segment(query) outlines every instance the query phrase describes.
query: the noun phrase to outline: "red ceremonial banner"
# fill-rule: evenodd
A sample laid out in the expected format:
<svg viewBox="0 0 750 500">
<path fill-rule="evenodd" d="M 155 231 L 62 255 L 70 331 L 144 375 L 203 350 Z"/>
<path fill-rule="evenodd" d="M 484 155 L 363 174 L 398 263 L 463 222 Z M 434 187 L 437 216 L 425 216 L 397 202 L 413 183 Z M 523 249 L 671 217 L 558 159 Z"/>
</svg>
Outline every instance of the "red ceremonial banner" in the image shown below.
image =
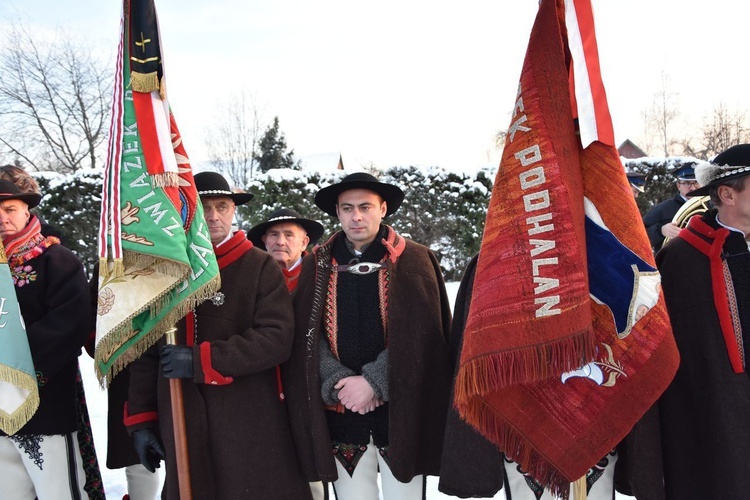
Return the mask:
<svg viewBox="0 0 750 500">
<path fill-rule="evenodd" d="M 575 11 L 590 0 L 542 0 L 530 39 L 505 148 L 491 198 L 478 263 L 455 390 L 455 404 L 461 416 L 541 483 L 558 495 L 568 497 L 569 483 L 578 479 L 617 445 L 671 382 L 679 362 L 650 246 L 621 162 L 612 142 L 604 92 L 592 83 L 593 97 L 583 95 L 578 77 L 595 82 L 599 75 L 581 74 L 589 68 L 599 68 L 590 51 L 594 22 L 571 25 Z M 595 114 L 593 141 L 583 148 L 576 119 L 585 120 Z M 572 78 L 574 59 L 581 40 L 585 40 L 585 64 L 575 64 L 576 78 Z"/>
</svg>

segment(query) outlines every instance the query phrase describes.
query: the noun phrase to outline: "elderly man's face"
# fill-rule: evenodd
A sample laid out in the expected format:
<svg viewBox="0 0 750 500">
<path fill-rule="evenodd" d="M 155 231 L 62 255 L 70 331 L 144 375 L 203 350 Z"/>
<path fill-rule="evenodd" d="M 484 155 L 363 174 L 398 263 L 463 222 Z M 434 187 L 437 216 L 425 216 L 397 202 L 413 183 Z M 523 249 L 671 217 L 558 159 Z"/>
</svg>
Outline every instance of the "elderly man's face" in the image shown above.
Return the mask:
<svg viewBox="0 0 750 500">
<path fill-rule="evenodd" d="M 300 257 L 302 253 L 309 243 L 309 238 L 305 230 L 298 224 L 291 222 L 281 222 L 271 226 L 262 237 L 264 243 L 269 254 L 278 262 L 280 266 L 286 269 L 290 268 Z"/>
<path fill-rule="evenodd" d="M 30 216 L 27 204 L 20 200 L 5 200 L 0 203 L 0 238 L 3 239 L 14 235 L 23 229 L 28 223 Z"/>
<path fill-rule="evenodd" d="M 386 202 L 375 192 L 363 189 L 353 189 L 342 192 L 339 196 L 336 211 L 343 230 L 350 241 L 354 244 L 354 248 L 358 250 L 364 245 L 373 241 L 377 235 L 380 224 L 387 211 Z"/>
<path fill-rule="evenodd" d="M 206 198 L 201 200 L 204 211 L 204 217 L 209 229 L 212 243 L 216 245 L 225 240 L 231 231 L 232 223 L 235 211 L 235 205 L 232 199 L 228 196 Z"/>
</svg>

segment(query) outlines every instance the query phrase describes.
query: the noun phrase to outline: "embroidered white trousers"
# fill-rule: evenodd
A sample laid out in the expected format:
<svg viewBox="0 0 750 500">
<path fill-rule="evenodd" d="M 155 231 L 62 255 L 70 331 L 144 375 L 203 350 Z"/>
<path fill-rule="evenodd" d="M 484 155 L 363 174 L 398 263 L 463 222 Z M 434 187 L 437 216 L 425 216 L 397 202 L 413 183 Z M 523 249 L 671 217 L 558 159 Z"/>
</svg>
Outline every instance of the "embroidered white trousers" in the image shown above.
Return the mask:
<svg viewBox="0 0 750 500">
<path fill-rule="evenodd" d="M 64 435 L 38 436 L 21 439 L 0 436 L 0 499 L 26 500 L 76 500 L 80 499 L 89 500 L 84 490 L 85 478 L 76 432 Z"/>
<path fill-rule="evenodd" d="M 337 500 L 379 500 L 378 470 L 379 468 L 384 500 L 423 500 L 424 479 L 422 475 L 416 476 L 408 483 L 402 483 L 393 476 L 388 465 L 381 456 L 376 446 L 371 441 L 357 464 L 351 477 L 338 460 L 335 460 L 339 479 L 333 483 Z"/>
</svg>

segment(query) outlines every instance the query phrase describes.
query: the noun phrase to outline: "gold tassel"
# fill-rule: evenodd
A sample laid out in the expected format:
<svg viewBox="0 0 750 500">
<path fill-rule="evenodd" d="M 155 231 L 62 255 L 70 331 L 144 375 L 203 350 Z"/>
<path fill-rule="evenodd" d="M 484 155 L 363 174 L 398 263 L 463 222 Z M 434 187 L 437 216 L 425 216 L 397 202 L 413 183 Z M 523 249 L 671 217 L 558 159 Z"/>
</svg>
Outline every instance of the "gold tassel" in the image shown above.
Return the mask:
<svg viewBox="0 0 750 500">
<path fill-rule="evenodd" d="M 587 500 L 587 491 L 586 474 L 573 483 L 573 488 L 574 500 Z"/>
<path fill-rule="evenodd" d="M 159 81 L 157 72 L 145 73 L 131 72 L 131 87 L 133 91 L 144 93 L 149 93 L 155 90 L 159 90 Z"/>
</svg>

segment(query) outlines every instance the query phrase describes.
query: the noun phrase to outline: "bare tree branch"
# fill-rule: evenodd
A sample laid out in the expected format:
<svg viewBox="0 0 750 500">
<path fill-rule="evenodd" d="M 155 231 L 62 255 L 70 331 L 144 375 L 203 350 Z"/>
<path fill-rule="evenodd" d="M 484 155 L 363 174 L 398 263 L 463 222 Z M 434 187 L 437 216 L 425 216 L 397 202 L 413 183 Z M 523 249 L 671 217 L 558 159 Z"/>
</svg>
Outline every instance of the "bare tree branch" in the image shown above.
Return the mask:
<svg viewBox="0 0 750 500">
<path fill-rule="evenodd" d="M 108 103 L 111 85 L 111 74 L 84 44 L 74 41 L 66 34 L 58 33 L 52 41 L 37 40 L 21 22 L 14 22 L 0 40 L 0 115 L 4 117 L 0 127 L 0 155 L 12 156 L 11 160 L 22 158 L 34 169 L 74 172 L 82 168 L 96 168 L 103 153 L 109 109 Z"/>
</svg>

